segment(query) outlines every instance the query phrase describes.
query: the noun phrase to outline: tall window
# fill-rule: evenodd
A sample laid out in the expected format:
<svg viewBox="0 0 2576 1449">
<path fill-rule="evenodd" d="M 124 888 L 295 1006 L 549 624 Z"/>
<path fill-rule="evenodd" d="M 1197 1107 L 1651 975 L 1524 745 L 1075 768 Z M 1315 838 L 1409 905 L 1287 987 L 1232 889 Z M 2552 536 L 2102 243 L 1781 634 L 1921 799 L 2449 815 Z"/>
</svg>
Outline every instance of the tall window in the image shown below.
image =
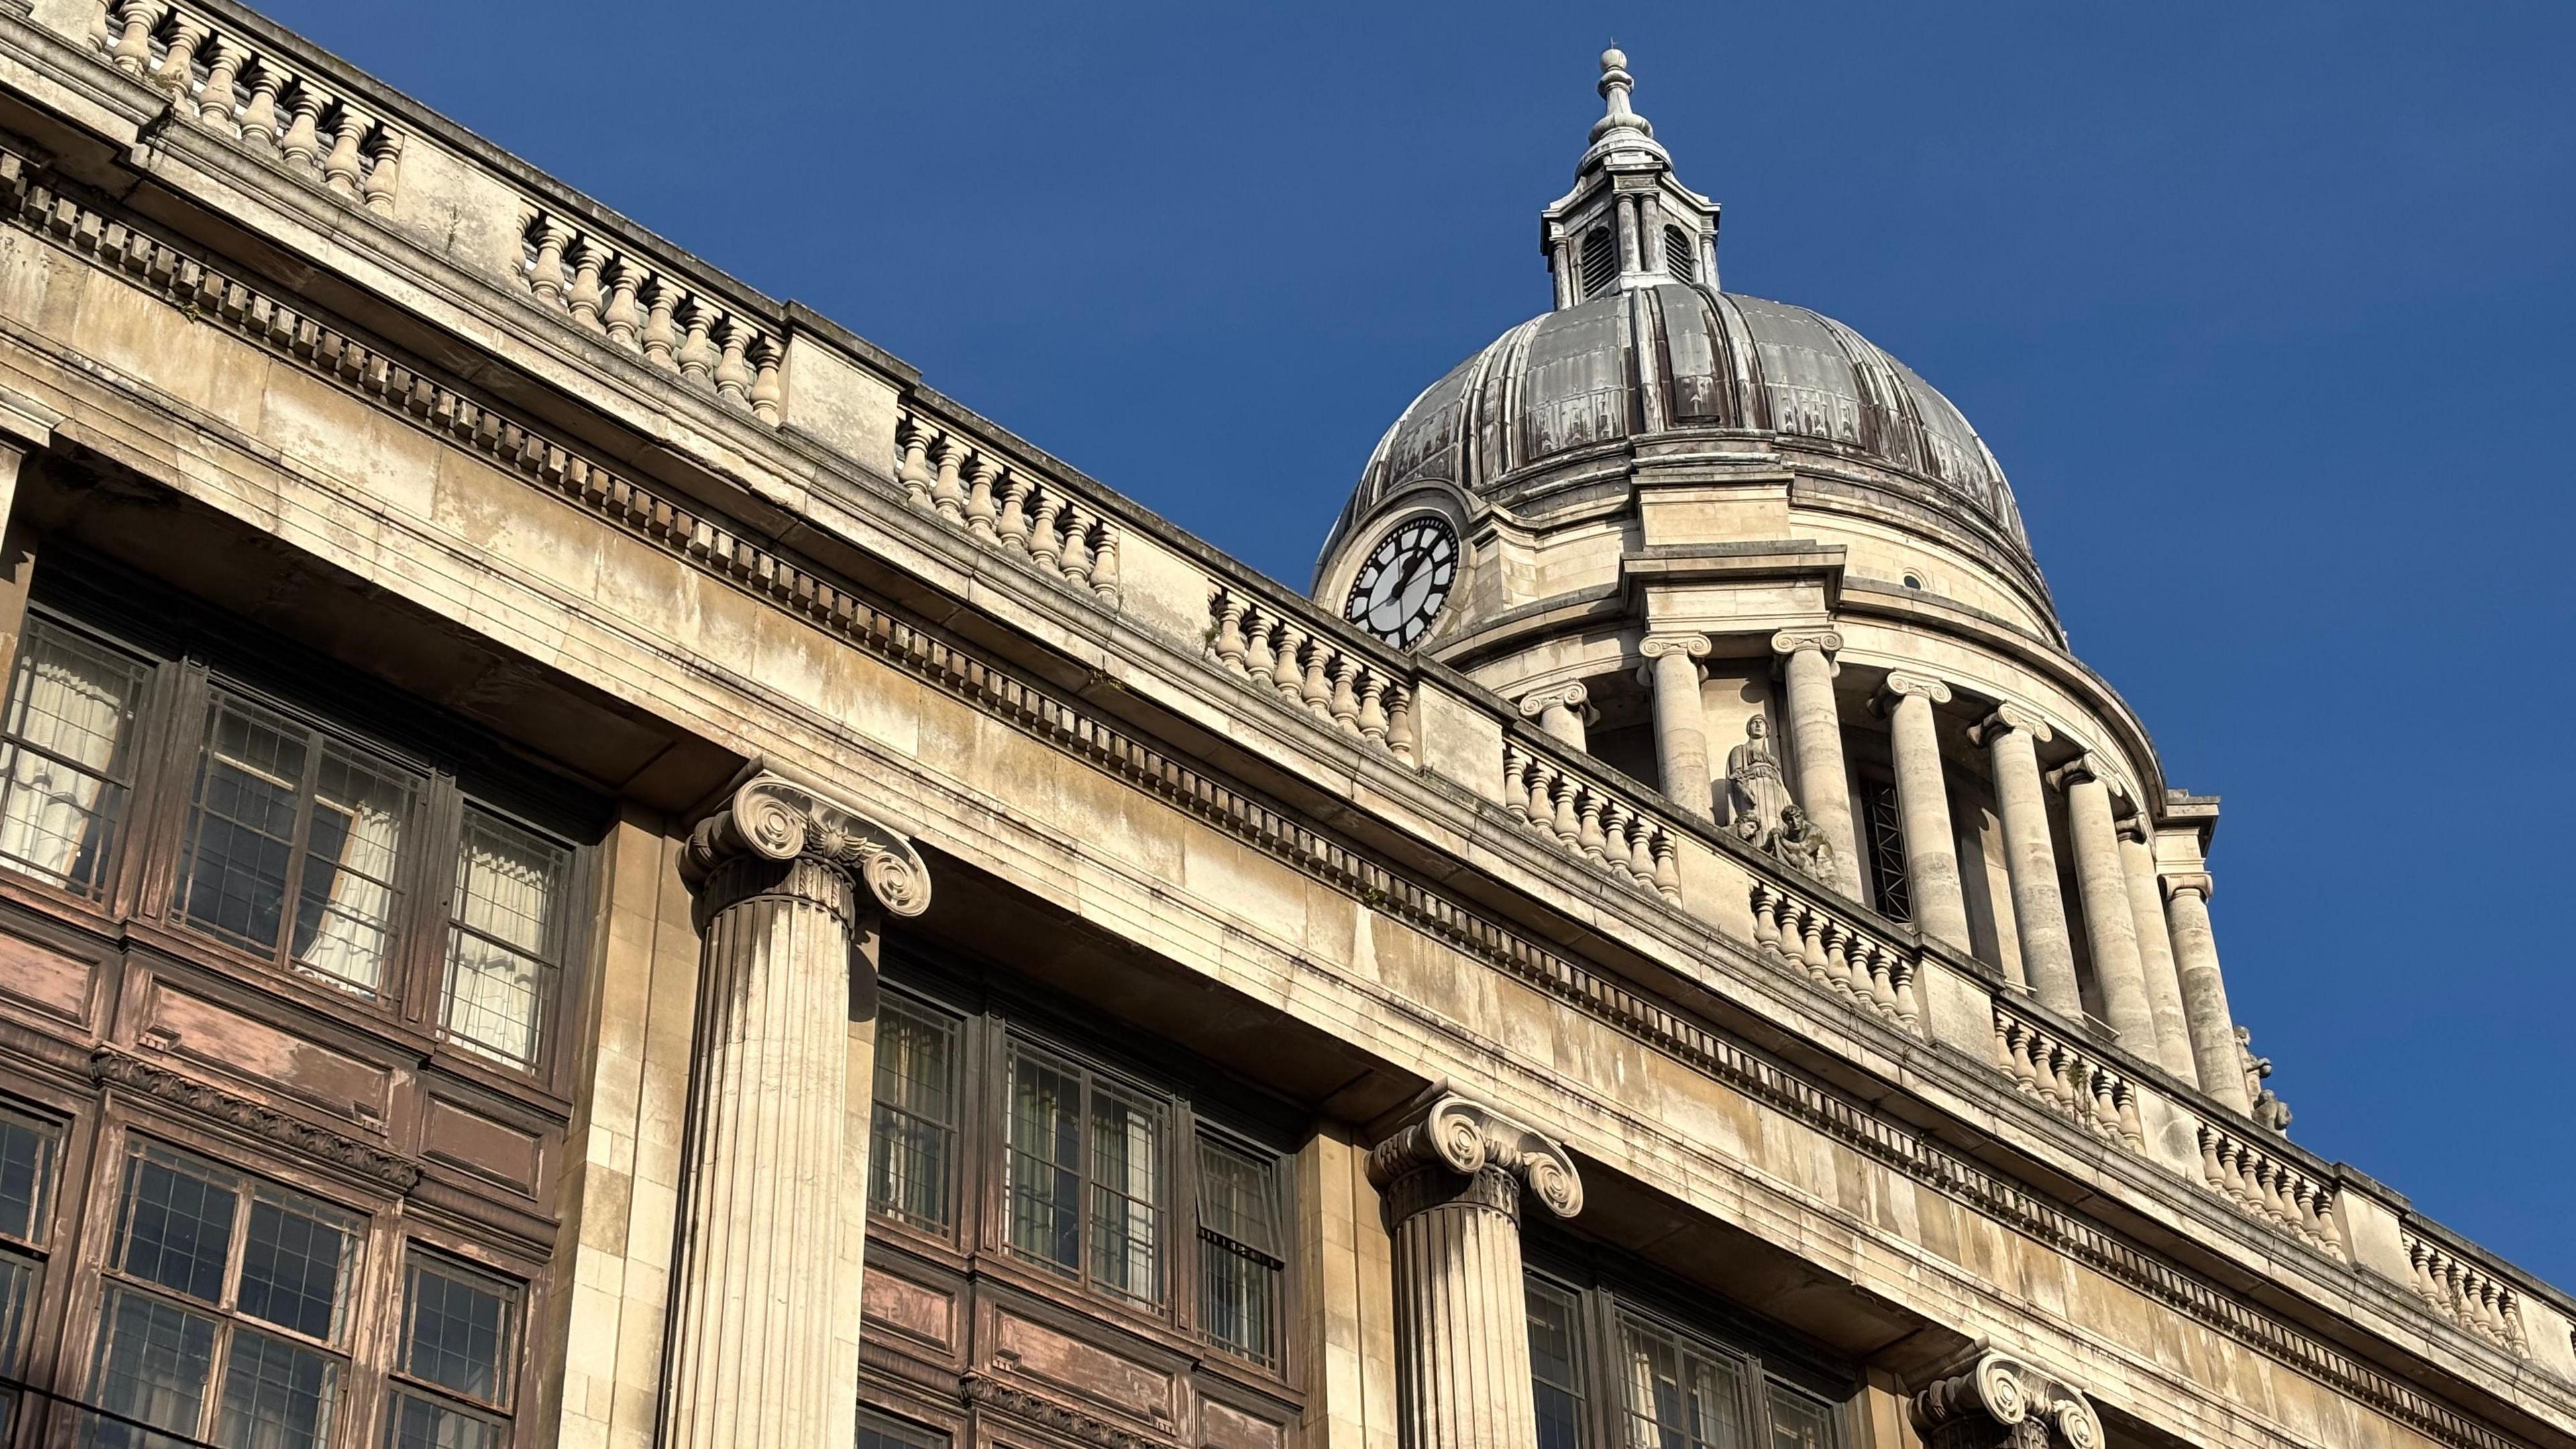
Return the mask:
<svg viewBox="0 0 2576 1449">
<path fill-rule="evenodd" d="M 426 1250 L 415 1250 L 405 1265 L 401 1336 L 383 1432 L 386 1449 L 494 1449 L 508 1442 L 520 1295 L 518 1287 Z"/>
<path fill-rule="evenodd" d="M 1275 1163 L 1202 1136 L 1199 1153 L 1199 1220 L 1202 1323 L 1209 1340 L 1259 1364 L 1278 1365 L 1279 1278 L 1284 1268 L 1275 1183 Z"/>
<path fill-rule="evenodd" d="M 890 999 L 881 1006 L 877 1029 L 870 1150 L 869 1207 L 930 1232 L 945 1232 L 953 1223 L 950 1182 L 956 1132 L 957 1023 L 929 1008 Z"/>
<path fill-rule="evenodd" d="M 1163 1115 L 1158 1103 L 1079 1067 L 1055 1060 L 1014 1041 L 1010 1051 L 1007 1124 L 1007 1241 L 1014 1250 L 1048 1269 L 1119 1297 L 1150 1305 L 1162 1298 Z"/>
<path fill-rule="evenodd" d="M 1865 779 L 1862 783 L 1862 826 L 1866 863 L 1875 902 L 1880 913 L 1895 921 L 1912 921 L 1910 890 L 1898 797 L 1894 783 Z"/>
<path fill-rule="evenodd" d="M 53 1124 L 6 1108 L 0 1108 L 0 1380 L 20 1380 L 28 1325 L 41 1294 L 53 1187 L 60 1146 L 60 1132 Z M 0 1385 L 0 1443 L 6 1443 L 17 1420 L 15 1392 Z"/>
<path fill-rule="evenodd" d="M 539 1060 L 542 1023 L 549 1018 L 557 992 L 567 928 L 563 919 L 571 851 L 471 806 L 465 816 L 441 1000 L 441 1021 L 450 1039 L 508 1064 L 529 1067 Z"/>
<path fill-rule="evenodd" d="M 394 947 L 400 896 L 396 872 L 421 778 L 229 692 L 218 689 L 209 715 L 188 820 L 176 913 L 189 924 L 369 996 L 377 994 Z"/>
<path fill-rule="evenodd" d="M 142 662 L 45 619 L 31 616 L 22 636 L 0 731 L 0 862 L 87 896 L 100 893 L 130 791 L 133 721 L 148 670 Z"/>
<path fill-rule="evenodd" d="M 1698 1332 L 1602 1288 L 1583 1289 L 1534 1270 L 1525 1281 L 1538 1449 L 1839 1449 L 1838 1415 L 1834 1406 L 1791 1379 L 1805 1377 L 1758 1353 Z"/>
<path fill-rule="evenodd" d="M 137 1141 L 128 1151 L 91 1384 L 93 1401 L 118 1419 L 99 1418 L 93 1440 L 112 1449 L 141 1449 L 154 1438 L 127 1420 L 238 1449 L 314 1449 L 330 1437 L 346 1372 L 347 1306 L 359 1251 L 354 1217 L 277 1186 L 155 1144 Z"/>
</svg>

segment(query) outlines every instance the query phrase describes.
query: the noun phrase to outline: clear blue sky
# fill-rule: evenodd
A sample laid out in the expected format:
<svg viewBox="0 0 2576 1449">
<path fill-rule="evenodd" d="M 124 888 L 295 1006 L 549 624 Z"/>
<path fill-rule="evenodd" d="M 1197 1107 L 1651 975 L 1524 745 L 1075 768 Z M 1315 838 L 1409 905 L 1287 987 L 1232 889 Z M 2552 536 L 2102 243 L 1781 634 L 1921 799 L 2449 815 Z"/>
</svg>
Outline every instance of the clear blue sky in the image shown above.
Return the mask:
<svg viewBox="0 0 2576 1449">
<path fill-rule="evenodd" d="M 1594 56 L 1615 35 L 1685 182 L 1723 202 L 1726 285 L 1815 307 L 1856 326 L 1944 389 L 1978 426 L 2010 474 L 2077 649 L 2139 707 L 2178 785 L 2225 796 L 2214 909 L 2232 997 L 2296 1113 L 2295 1139 L 2389 1181 L 2433 1217 L 2573 1288 L 2576 1113 L 2569 1108 L 2576 663 L 2568 567 L 2576 314 L 2576 10 L 2562 5 L 1564 5 L 1007 5 L 353 4 L 267 0 L 272 15 L 772 294 L 801 299 L 917 365 L 933 384 L 1267 571 L 1297 584 L 1375 437 L 1422 385 L 1549 299 L 1534 218 L 1567 183 L 1597 102 Z"/>
</svg>

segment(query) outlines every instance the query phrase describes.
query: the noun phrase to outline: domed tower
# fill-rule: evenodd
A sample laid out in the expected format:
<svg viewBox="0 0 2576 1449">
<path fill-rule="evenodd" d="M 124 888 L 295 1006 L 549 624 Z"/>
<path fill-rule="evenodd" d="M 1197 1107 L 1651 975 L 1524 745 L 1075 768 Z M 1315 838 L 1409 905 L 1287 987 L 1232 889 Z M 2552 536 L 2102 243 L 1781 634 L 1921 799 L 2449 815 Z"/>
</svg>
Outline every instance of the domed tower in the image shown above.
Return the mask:
<svg viewBox="0 0 2576 1449">
<path fill-rule="evenodd" d="M 2217 802 L 2168 790 L 2144 729 L 2115 691 L 2071 654 L 2002 469 L 1962 413 L 1914 371 L 1840 321 L 1718 286 L 1718 205 L 1681 184 L 1651 125 L 1633 109 L 1625 56 L 1611 49 L 1600 61 L 1605 104 L 1568 192 L 1541 213 L 1554 307 L 1504 333 L 1423 391 L 1383 435 L 1324 546 L 1313 596 L 1380 637 L 1447 663 L 1510 699 L 1550 734 L 1662 792 L 1753 848 L 1799 859 L 1825 884 L 1988 963 L 2041 1000 L 2243 1108 L 2241 1063 L 2207 936 L 2203 860 Z"/>
</svg>

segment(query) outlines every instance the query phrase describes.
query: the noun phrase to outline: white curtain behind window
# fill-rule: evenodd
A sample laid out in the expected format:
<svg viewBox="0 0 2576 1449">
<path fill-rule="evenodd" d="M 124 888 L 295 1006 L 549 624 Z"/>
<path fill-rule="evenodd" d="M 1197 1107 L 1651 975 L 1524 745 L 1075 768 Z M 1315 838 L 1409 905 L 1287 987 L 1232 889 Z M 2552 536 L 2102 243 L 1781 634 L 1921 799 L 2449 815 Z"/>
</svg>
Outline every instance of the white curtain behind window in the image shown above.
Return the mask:
<svg viewBox="0 0 2576 1449">
<path fill-rule="evenodd" d="M 122 665 L 69 646 L 51 633 L 30 629 L 23 642 L 27 653 L 19 671 L 12 724 L 30 749 L 13 746 L 0 813 L 0 854 L 59 883 L 68 877 L 90 832 L 126 713 L 134 676 Z"/>
<path fill-rule="evenodd" d="M 298 958 L 304 966 L 374 992 L 379 984 L 389 943 L 394 891 L 375 877 L 391 878 L 403 824 L 399 810 L 374 799 L 343 803 L 324 799 L 317 803 L 317 812 L 345 812 L 346 834 L 336 861 L 317 853 L 306 863 L 306 874 L 330 868 L 332 875 L 327 901 L 311 941 Z"/>
<path fill-rule="evenodd" d="M 549 966 L 543 960 L 559 872 L 560 852 L 542 842 L 500 831 L 478 821 L 467 828 L 443 1007 L 443 1025 L 453 1037 L 514 1062 L 533 1061 Z"/>
</svg>

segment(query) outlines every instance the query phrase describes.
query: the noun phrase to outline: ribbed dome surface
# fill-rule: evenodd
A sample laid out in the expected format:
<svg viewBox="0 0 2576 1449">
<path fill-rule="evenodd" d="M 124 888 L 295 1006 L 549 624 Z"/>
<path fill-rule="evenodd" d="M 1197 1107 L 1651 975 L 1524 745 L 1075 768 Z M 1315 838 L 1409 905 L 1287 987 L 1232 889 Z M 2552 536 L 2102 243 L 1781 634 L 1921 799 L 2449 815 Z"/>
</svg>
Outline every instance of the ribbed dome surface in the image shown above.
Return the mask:
<svg viewBox="0 0 2576 1449">
<path fill-rule="evenodd" d="M 2002 470 L 1959 410 L 1913 371 L 1845 325 L 1801 307 L 1679 283 L 1663 283 L 1552 312 L 1515 327 L 1422 393 L 1381 439 L 1334 536 L 1413 481 L 1440 478 L 1478 494 L 1560 454 L 1593 444 L 1677 429 L 1708 428 L 1770 430 L 1894 471 L 1924 485 L 1923 499 L 1946 512 L 1970 514 L 2027 559 L 2028 542 Z"/>
</svg>

